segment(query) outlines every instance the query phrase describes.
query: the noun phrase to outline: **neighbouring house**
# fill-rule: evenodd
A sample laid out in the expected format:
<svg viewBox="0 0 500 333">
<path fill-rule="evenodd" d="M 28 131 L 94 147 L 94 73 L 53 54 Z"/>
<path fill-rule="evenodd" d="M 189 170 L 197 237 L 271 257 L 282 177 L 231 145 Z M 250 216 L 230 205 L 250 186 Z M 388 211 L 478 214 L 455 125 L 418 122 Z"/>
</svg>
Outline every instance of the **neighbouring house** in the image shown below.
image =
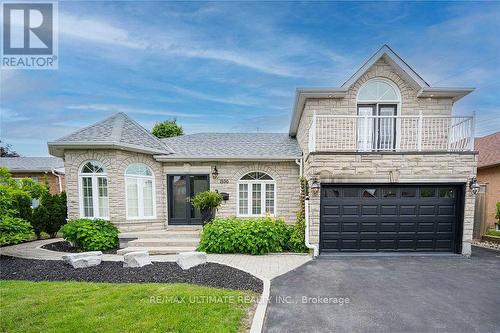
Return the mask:
<svg viewBox="0 0 500 333">
<path fill-rule="evenodd" d="M 289 133 L 200 133 L 159 140 L 125 114 L 120 113 L 48 144 L 50 153 L 65 160 L 69 217 L 97 217 L 109 219 L 140 246 L 152 246 L 159 243 L 140 239 L 141 235 L 161 234 L 165 230 L 184 230 L 201 223 L 200 215 L 189 203 L 194 194 L 208 189 L 227 194 L 226 200 L 216 215 L 246 217 L 270 215 L 284 218 L 287 223 L 294 223 L 300 196 L 299 176 L 304 175 L 310 184 L 307 242 L 322 253 L 345 251 L 410 251 L 471 253 L 471 245 L 475 199 L 467 184 L 476 174 L 476 154 L 474 150 L 473 118 L 452 116 L 454 103 L 471 92 L 472 88 L 431 87 L 404 61 L 385 45 L 340 87 L 300 89 L 296 91 Z"/>
<path fill-rule="evenodd" d="M 61 158 L 53 157 L 0 157 L 0 167 L 4 167 L 8 168 L 14 179 L 29 178 L 41 183 L 47 182 L 51 193 L 59 193 L 65 191 L 65 172 L 64 163 Z"/>
<path fill-rule="evenodd" d="M 485 213 L 483 218 L 484 225 L 483 232 L 490 228 L 495 228 L 496 224 L 496 203 L 500 201 L 500 131 L 486 136 L 475 139 L 475 150 L 478 151 L 477 176 L 478 181 L 484 186 L 483 190 L 485 197 L 483 210 L 484 209 Z"/>
</svg>

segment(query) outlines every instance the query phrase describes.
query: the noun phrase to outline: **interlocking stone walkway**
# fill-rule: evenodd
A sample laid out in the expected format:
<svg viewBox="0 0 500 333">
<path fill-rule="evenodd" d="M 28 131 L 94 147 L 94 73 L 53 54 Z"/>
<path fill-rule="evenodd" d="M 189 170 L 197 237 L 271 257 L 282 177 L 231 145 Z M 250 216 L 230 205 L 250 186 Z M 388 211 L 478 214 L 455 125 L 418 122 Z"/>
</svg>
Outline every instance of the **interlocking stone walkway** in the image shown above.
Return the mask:
<svg viewBox="0 0 500 333">
<path fill-rule="evenodd" d="M 208 254 L 208 261 L 222 264 L 234 267 L 250 273 L 258 277 L 270 279 L 288 272 L 298 267 L 311 260 L 311 256 L 304 254 L 290 254 L 273 254 L 257 256 L 237 254 Z M 63 239 L 49 239 L 36 241 L 15 245 L 0 248 L 0 254 L 10 256 L 31 259 L 56 260 L 61 260 L 66 253 L 52 251 L 40 248 L 42 246 L 54 242 L 60 241 Z M 176 261 L 176 255 L 155 255 L 150 257 L 152 261 L 163 262 Z M 119 261 L 123 260 L 123 256 L 114 254 L 103 254 L 103 260 L 108 261 Z"/>
</svg>

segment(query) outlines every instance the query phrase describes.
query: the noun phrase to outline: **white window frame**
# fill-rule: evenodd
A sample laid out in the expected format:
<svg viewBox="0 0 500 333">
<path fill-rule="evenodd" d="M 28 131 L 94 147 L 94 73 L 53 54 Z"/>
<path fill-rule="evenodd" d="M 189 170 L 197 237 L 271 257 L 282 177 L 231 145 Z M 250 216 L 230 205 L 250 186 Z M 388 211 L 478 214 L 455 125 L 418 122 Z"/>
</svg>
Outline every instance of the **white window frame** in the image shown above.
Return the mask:
<svg viewBox="0 0 500 333">
<path fill-rule="evenodd" d="M 378 115 L 379 106 L 387 104 L 396 104 L 396 113 L 395 117 L 401 116 L 401 110 L 402 100 L 401 93 L 398 87 L 395 83 L 390 80 L 380 77 L 370 79 L 363 84 L 358 90 L 356 97 L 356 111 L 357 113 L 360 105 L 375 105 L 375 110 Z M 382 82 L 387 84 L 393 88 L 397 96 L 396 100 L 359 100 L 359 94 L 364 87 L 369 84 L 374 82 Z M 395 148 L 396 152 L 400 150 L 401 132 L 401 122 L 399 118 L 396 118 Z M 368 125 L 372 128 L 372 130 L 369 135 L 373 135 L 373 117 Z M 365 151 L 372 151 L 374 150 L 373 146 L 368 148 L 369 149 Z M 359 138 L 356 138 L 356 142 L 359 143 Z M 358 121 L 362 121 L 362 118 L 358 118 Z M 370 141 L 372 145 L 374 143 Z M 359 146 L 357 149 L 360 150 Z M 359 136 L 359 133 L 356 134 Z"/>
<path fill-rule="evenodd" d="M 273 213 L 268 215 L 273 217 L 276 216 L 277 208 L 277 188 L 276 181 L 268 173 L 261 171 L 253 171 L 243 174 L 237 184 L 236 188 L 237 196 L 236 215 L 239 217 L 258 217 L 267 216 L 266 205 L 266 184 L 274 184 L 274 200 Z M 260 184 L 261 188 L 261 214 L 252 214 L 253 202 L 253 196 L 252 185 L 255 184 Z M 247 191 L 247 210 L 248 214 L 240 214 L 240 184 L 248 184 Z M 242 180 L 241 178 L 252 172 L 258 172 L 263 173 L 267 175 L 273 179 L 271 180 Z"/>
<path fill-rule="evenodd" d="M 156 192 L 155 175 L 152 169 L 147 165 L 143 163 L 132 163 L 127 166 L 124 177 L 125 181 L 125 196 L 126 220 L 145 220 L 156 219 Z M 137 181 L 137 194 L 138 216 L 129 216 L 128 205 L 128 192 L 127 185 L 130 180 Z M 146 180 L 152 180 L 152 189 L 153 211 L 153 215 L 149 216 L 144 216 L 144 199 L 143 194 L 144 184 Z M 139 164 L 144 166 L 151 172 L 151 176 L 139 175 L 127 175 L 127 171 L 129 167 L 136 164 Z"/>
<path fill-rule="evenodd" d="M 90 219 L 109 219 L 109 185 L 106 168 L 102 162 L 95 160 L 87 160 L 81 164 L 78 175 L 79 199 L 80 217 Z M 92 178 L 92 200 L 93 216 L 85 216 L 84 204 L 83 187 L 83 178 Z M 99 194 L 98 179 L 101 178 L 106 178 L 106 186 L 107 194 L 106 198 L 107 202 L 107 216 L 100 216 L 99 203 Z M 98 163 L 101 167 L 103 171 L 102 173 L 83 173 L 82 171 L 85 166 L 88 162 Z"/>
</svg>

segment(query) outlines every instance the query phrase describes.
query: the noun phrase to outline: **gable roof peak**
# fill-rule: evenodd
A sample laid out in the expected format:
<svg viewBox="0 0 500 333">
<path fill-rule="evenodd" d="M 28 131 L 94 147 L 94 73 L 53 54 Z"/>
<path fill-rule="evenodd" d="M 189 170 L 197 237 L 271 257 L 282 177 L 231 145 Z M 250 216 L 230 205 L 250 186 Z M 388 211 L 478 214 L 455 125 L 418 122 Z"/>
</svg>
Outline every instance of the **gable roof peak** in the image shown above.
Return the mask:
<svg viewBox="0 0 500 333">
<path fill-rule="evenodd" d="M 366 60 L 363 64 L 340 88 L 348 89 L 380 59 L 382 58 L 386 61 L 398 71 L 398 74 L 400 74 L 417 89 L 421 89 L 431 86 L 414 70 L 395 52 L 392 49 L 388 44 L 383 44 L 371 57 Z"/>
</svg>

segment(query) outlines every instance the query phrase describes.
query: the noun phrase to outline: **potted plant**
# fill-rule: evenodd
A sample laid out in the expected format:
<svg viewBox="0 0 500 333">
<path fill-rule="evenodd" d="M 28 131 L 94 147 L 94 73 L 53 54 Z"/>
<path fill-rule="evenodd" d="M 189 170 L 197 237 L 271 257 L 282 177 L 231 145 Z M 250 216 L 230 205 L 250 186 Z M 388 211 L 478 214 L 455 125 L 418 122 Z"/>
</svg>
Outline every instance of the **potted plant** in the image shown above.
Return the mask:
<svg viewBox="0 0 500 333">
<path fill-rule="evenodd" d="M 213 219 L 214 219 L 216 210 L 220 205 L 223 199 L 221 194 L 217 192 L 206 191 L 204 192 L 200 192 L 195 195 L 192 200 L 192 205 L 197 208 L 200 209 L 202 222 L 204 224 Z"/>
</svg>

